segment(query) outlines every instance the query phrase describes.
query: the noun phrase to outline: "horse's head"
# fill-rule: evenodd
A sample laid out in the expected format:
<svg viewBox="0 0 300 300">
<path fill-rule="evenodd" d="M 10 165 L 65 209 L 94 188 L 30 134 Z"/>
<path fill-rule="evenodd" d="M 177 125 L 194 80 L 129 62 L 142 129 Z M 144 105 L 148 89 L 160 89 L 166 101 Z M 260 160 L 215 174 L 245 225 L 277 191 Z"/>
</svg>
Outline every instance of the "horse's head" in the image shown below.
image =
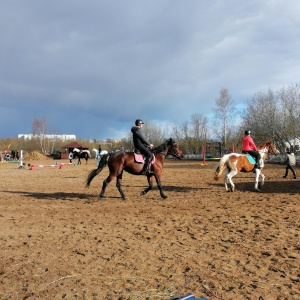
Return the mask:
<svg viewBox="0 0 300 300">
<path fill-rule="evenodd" d="M 171 155 L 179 159 L 183 158 L 184 156 L 183 152 L 180 149 L 175 141 L 171 138 L 166 141 L 168 142 L 166 142 L 169 147 L 168 150 L 167 155 Z"/>
<path fill-rule="evenodd" d="M 272 142 L 270 141 L 268 141 L 262 144 L 258 147 L 259 150 L 265 153 L 277 155 L 281 152 L 272 144 Z"/>
</svg>

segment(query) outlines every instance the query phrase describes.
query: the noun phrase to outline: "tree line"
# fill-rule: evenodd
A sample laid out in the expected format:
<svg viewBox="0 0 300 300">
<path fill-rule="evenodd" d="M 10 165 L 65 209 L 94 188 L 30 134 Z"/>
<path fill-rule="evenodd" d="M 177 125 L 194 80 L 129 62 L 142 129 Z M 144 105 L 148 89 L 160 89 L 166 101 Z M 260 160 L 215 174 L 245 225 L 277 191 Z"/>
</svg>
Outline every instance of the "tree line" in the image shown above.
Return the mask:
<svg viewBox="0 0 300 300">
<path fill-rule="evenodd" d="M 237 152 L 241 152 L 241 142 L 245 130 L 251 130 L 253 139 L 257 145 L 270 139 L 276 145 L 277 149 L 283 153 L 287 143 L 294 139 L 300 139 L 300 126 L 299 122 L 300 108 L 300 86 L 297 84 L 292 84 L 277 91 L 269 89 L 265 92 L 258 92 L 248 99 L 244 101 L 243 108 L 238 108 L 231 96 L 228 88 L 221 88 L 218 96 L 215 100 L 211 118 L 198 112 L 190 116 L 190 120 L 164 128 L 150 121 L 144 120 L 143 133 L 146 139 L 151 143 L 157 146 L 161 144 L 166 138 L 173 137 L 177 142 L 182 150 L 185 154 L 201 154 L 207 143 L 219 142 L 222 148 L 223 153 L 231 152 L 232 147 Z M 11 149 L 22 149 L 26 151 L 39 151 L 43 153 L 52 153 L 60 150 L 66 142 L 49 140 L 44 138 L 44 134 L 50 134 L 45 117 L 40 119 L 34 119 L 32 126 L 32 133 L 37 137 L 31 140 L 13 139 L 8 139 L 0 140 L 0 145 L 1 149 L 5 149 L 8 144 L 12 145 Z M 127 150 L 133 150 L 131 133 L 129 131 L 128 136 L 117 142 L 112 141 L 102 146 L 104 150 L 113 151 L 119 149 L 123 146 Z M 98 148 L 99 142 L 87 140 L 76 140 L 92 149 L 92 148 Z M 293 148 L 293 143 L 289 146 Z"/>
</svg>

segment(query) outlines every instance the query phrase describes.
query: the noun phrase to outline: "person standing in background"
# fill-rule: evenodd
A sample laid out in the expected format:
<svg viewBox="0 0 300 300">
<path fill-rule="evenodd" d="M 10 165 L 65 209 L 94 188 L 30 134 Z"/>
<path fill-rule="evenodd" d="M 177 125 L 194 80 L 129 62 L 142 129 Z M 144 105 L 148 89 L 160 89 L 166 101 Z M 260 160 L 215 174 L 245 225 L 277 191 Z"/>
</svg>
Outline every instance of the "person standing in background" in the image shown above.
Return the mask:
<svg viewBox="0 0 300 300">
<path fill-rule="evenodd" d="M 286 171 L 284 176 L 282 177 L 285 178 L 286 178 L 288 174 L 288 170 L 291 170 L 293 174 L 293 179 L 296 179 L 296 173 L 294 169 L 295 164 L 296 166 L 296 161 L 294 153 L 291 153 L 291 152 L 290 148 L 286 148 L 286 153 L 285 157 L 284 162 L 286 165 Z"/>
</svg>

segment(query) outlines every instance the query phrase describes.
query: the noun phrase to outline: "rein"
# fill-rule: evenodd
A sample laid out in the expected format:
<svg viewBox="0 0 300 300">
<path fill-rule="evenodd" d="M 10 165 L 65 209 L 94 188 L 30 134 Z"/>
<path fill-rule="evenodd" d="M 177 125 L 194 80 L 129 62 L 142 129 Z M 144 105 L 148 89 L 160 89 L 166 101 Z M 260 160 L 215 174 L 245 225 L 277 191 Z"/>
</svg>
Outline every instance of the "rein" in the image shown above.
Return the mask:
<svg viewBox="0 0 300 300">
<path fill-rule="evenodd" d="M 156 154 L 160 154 L 165 156 L 165 157 L 169 155 L 171 155 L 177 158 L 179 158 L 179 156 L 176 152 L 176 154 L 170 153 L 167 151 L 166 153 L 162 152 L 157 152 L 153 154 L 155 155 Z M 166 150 L 165 148 L 164 150 Z"/>
<path fill-rule="evenodd" d="M 160 154 L 165 156 L 166 158 L 169 155 L 171 155 L 179 159 L 180 159 L 180 156 L 178 152 L 173 149 L 177 147 L 174 147 L 174 143 L 171 138 L 168 141 L 161 145 L 155 148 L 151 151 L 154 155 L 156 154 Z M 171 152 L 170 153 L 170 148 L 173 151 Z"/>
</svg>

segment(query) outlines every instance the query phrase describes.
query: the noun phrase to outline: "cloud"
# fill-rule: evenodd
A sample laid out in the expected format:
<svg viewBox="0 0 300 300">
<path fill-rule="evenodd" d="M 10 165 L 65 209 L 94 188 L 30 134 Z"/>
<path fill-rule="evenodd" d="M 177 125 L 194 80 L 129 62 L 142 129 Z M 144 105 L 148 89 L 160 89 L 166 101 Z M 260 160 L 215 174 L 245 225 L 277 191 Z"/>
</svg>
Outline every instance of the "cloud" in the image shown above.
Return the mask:
<svg viewBox="0 0 300 300">
<path fill-rule="evenodd" d="M 10 112 L 0 120 L 0 127 L 8 129 L 2 132 L 1 137 L 16 137 L 18 133 L 30 133 L 33 119 L 37 117 L 45 117 L 50 128 L 61 134 L 75 134 L 81 138 L 126 138 L 135 119 L 154 120 L 159 124 L 188 121 L 193 113 L 209 114 L 222 87 L 227 87 L 233 99 L 238 105 L 257 92 L 272 88 L 276 90 L 288 84 L 295 83 L 300 74 L 297 66 L 300 60 L 299 47 L 299 16 L 300 4 L 296 1 L 260 1 L 242 2 L 237 0 L 225 1 L 201 1 L 193 0 L 185 2 L 177 0 L 161 1 L 142 1 L 138 0 L 120 1 L 52 1 L 47 3 L 35 0 L 27 1 L 6 1 L 2 6 L 0 14 L 0 61 L 1 65 L 0 84 L 0 94 L 2 113 Z"/>
</svg>

